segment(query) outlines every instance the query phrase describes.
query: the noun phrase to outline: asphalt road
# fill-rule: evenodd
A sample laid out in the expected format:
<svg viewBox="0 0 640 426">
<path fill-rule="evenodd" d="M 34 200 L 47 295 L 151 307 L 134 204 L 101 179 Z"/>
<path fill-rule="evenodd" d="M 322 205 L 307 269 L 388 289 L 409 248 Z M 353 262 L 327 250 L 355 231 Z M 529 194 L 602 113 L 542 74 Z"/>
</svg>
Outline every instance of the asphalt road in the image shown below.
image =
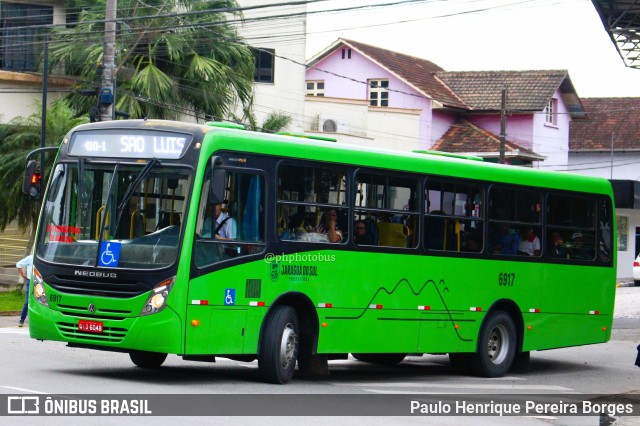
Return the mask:
<svg viewBox="0 0 640 426">
<path fill-rule="evenodd" d="M 554 395 L 563 398 L 571 398 L 581 394 L 640 394 L 640 370 L 634 363 L 640 338 L 640 320 L 634 298 L 640 297 L 640 287 L 619 290 L 617 308 L 611 341 L 605 344 L 532 352 L 531 371 L 510 374 L 504 378 L 486 379 L 459 375 L 450 367 L 446 356 L 409 357 L 396 368 L 384 368 L 362 363 L 352 359 L 330 362 L 330 376 L 310 379 L 295 377 L 291 384 L 284 386 L 269 385 L 258 381 L 257 363 L 241 363 L 220 359 L 214 364 L 183 361 L 180 357 L 170 355 L 162 369 L 154 371 L 135 368 L 126 354 L 68 348 L 62 342 L 40 342 L 29 338 L 27 327 L 18 328 L 18 316 L 0 317 L 0 395 L 50 396 L 71 395 L 142 396 L 165 395 L 190 398 L 210 397 L 209 404 L 221 403 L 214 398 L 229 395 L 238 397 L 225 410 L 237 408 L 237 416 L 212 417 L 196 416 L 185 418 L 190 424 L 200 424 L 323 425 L 407 425 L 412 424 L 458 425 L 464 423 L 472 425 L 600 425 L 615 420 L 617 425 L 640 425 L 640 417 L 601 418 L 597 416 L 579 417 L 530 415 L 523 417 L 449 417 L 365 416 L 345 417 L 324 397 L 337 395 L 339 400 L 348 401 L 355 396 L 385 396 L 385 400 L 400 395 L 415 395 L 426 398 L 463 398 L 467 395 L 494 396 L 499 399 L 515 395 L 528 395 L 532 398 Z M 21 424 L 61 424 L 67 425 L 106 424 L 136 424 L 173 425 L 183 417 L 139 417 L 32 417 L 19 419 Z M 275 395 L 280 412 L 278 416 L 241 416 L 252 413 L 253 401 L 246 396 Z M 300 417 L 296 415 L 283 416 L 282 411 L 294 414 L 302 407 L 307 403 L 310 411 L 321 409 L 321 415 Z M 290 395 L 305 396 L 312 399 L 300 401 L 294 400 Z M 0 417 L 0 425 L 9 420 L 19 420 Z M 207 407 L 194 407 L 194 414 Z"/>
</svg>

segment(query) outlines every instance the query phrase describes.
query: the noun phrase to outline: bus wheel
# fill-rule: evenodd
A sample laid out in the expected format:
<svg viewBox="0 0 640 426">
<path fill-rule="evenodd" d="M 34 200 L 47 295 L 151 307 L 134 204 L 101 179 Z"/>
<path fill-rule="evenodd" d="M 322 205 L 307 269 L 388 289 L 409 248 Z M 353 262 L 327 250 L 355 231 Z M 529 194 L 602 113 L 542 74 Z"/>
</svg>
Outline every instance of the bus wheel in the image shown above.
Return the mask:
<svg viewBox="0 0 640 426">
<path fill-rule="evenodd" d="M 299 329 L 297 315 L 293 308 L 286 306 L 277 306 L 269 317 L 265 327 L 260 352 L 258 358 L 259 370 L 265 380 L 270 383 L 281 384 L 285 384 L 291 381 L 296 364 L 298 354 L 299 342 L 298 337 Z"/>
<path fill-rule="evenodd" d="M 143 368 L 151 369 L 160 367 L 166 359 L 168 354 L 162 353 L 143 351 L 132 351 L 128 353 L 132 362 L 137 366 Z"/>
<path fill-rule="evenodd" d="M 403 361 L 407 354 L 399 353 L 380 353 L 376 354 L 362 353 L 352 353 L 352 356 L 358 361 L 376 364 L 383 365 L 396 365 Z"/>
<path fill-rule="evenodd" d="M 471 368 L 475 374 L 486 377 L 501 377 L 509 371 L 513 362 L 516 350 L 516 330 L 515 325 L 511 317 L 505 311 L 495 311 L 486 320 L 479 334 L 478 341 L 478 349 L 471 359 Z"/>
</svg>

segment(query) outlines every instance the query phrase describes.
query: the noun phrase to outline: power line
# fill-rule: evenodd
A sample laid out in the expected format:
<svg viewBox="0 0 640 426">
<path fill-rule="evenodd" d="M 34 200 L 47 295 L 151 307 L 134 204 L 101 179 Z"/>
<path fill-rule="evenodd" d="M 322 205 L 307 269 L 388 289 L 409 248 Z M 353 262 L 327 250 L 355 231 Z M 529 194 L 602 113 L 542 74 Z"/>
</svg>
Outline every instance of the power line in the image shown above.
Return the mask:
<svg viewBox="0 0 640 426">
<path fill-rule="evenodd" d="M 282 59 L 288 60 L 290 59 L 280 55 L 274 55 Z M 298 64 L 299 65 L 305 66 L 307 64 L 303 64 L 297 61 L 293 61 L 292 59 L 292 62 L 294 62 Z M 367 84 L 367 82 L 359 81 L 358 82 L 363 84 Z M 202 26 L 202 24 L 193 24 L 196 25 Z M 519 2 L 522 3 L 528 3 L 526 2 Z M 159 27 L 157 28 L 161 28 L 163 27 Z M 339 76 L 338 74 L 335 75 Z M 399 92 L 402 93 L 404 92 Z M 467 13 L 469 13 L 468 11 Z M 355 81 L 357 81 L 356 79 Z M 421 97 L 423 97 L 422 95 Z"/>
</svg>

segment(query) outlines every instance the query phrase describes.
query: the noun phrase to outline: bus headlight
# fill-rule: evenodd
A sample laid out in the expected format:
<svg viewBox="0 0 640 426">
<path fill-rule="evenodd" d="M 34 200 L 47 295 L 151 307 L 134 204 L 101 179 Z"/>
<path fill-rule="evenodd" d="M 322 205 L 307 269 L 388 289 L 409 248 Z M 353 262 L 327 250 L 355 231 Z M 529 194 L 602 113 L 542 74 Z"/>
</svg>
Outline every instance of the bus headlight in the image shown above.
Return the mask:
<svg viewBox="0 0 640 426">
<path fill-rule="evenodd" d="M 150 315 L 157 313 L 161 311 L 165 308 L 166 304 L 166 300 L 173 286 L 175 280 L 175 276 L 171 278 L 166 280 L 157 285 L 152 291 L 142 309 L 140 316 Z"/>
<path fill-rule="evenodd" d="M 45 291 L 44 284 L 43 280 L 39 272 L 35 266 L 33 269 L 32 286 L 34 298 L 41 304 L 46 307 L 49 307 L 49 305 Z"/>
</svg>

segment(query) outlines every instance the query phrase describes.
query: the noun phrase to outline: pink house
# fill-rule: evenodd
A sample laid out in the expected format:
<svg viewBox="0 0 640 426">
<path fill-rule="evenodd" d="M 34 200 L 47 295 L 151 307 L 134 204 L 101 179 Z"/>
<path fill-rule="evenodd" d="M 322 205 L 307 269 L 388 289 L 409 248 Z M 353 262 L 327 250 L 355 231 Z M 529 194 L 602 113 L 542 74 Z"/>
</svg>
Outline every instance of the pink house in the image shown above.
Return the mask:
<svg viewBox="0 0 640 426">
<path fill-rule="evenodd" d="M 430 61 L 345 39 L 339 39 L 308 62 L 306 74 L 306 131 L 341 134 L 340 141 L 390 148 L 418 150 L 429 149 L 477 155 L 496 162 L 499 155 L 502 100 L 502 89 L 506 88 L 506 158 L 511 164 L 536 165 L 543 160 L 545 167 L 563 168 L 568 162 L 569 123 L 574 119 L 586 118 L 585 112 L 566 71 L 480 71 L 448 72 Z"/>
</svg>

